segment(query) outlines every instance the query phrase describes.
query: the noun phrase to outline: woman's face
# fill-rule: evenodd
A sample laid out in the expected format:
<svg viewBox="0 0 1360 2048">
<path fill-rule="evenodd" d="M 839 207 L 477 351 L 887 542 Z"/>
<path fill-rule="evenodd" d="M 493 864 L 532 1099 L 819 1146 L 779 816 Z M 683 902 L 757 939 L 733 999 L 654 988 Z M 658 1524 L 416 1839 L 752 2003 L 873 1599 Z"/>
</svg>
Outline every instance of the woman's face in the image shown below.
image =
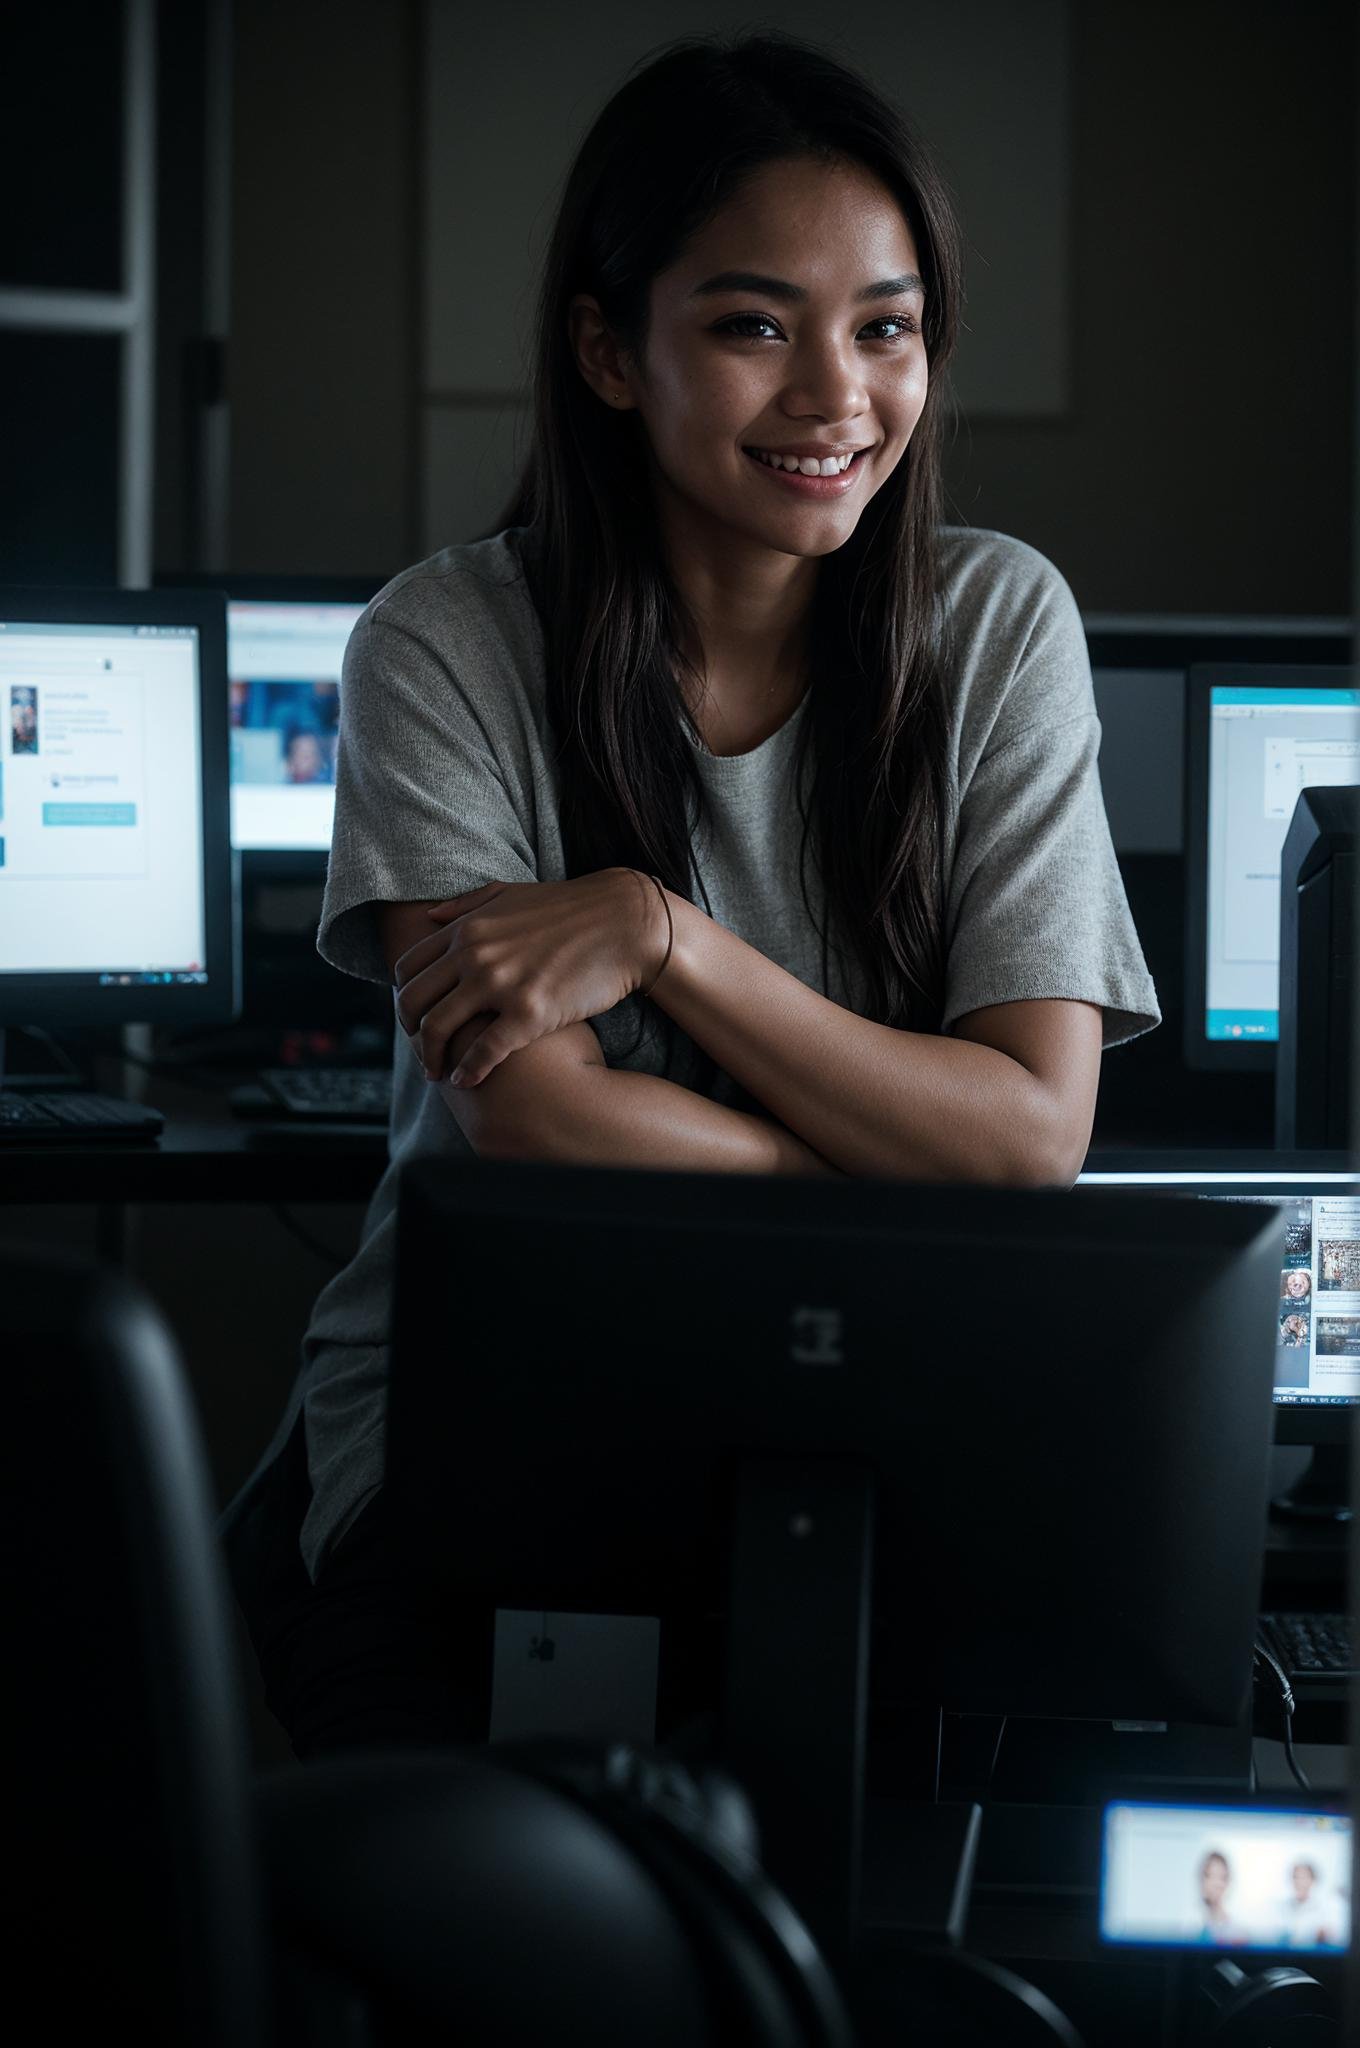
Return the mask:
<svg viewBox="0 0 1360 2048">
<path fill-rule="evenodd" d="M 1224 1859 L 1218 1856 L 1212 1856 L 1206 1859 L 1201 1876 L 1201 1891 L 1204 1902 L 1212 1907 L 1221 1903 L 1227 1891 L 1229 1879 L 1228 1867 Z"/>
<path fill-rule="evenodd" d="M 691 243 L 682 258 L 653 281 L 645 366 L 623 364 L 630 397 L 643 418 L 663 520 L 701 547 L 771 550 L 798 557 L 819 557 L 845 544 L 867 504 L 901 461 L 925 404 L 928 384 L 919 257 L 910 231 L 892 195 L 860 167 L 828 168 L 799 158 L 766 166 Z M 820 495 L 786 482 L 746 451 L 793 452 L 814 448 L 828 455 L 863 450 L 851 467 Z M 745 285 L 716 282 L 729 272 L 767 280 Z"/>
</svg>

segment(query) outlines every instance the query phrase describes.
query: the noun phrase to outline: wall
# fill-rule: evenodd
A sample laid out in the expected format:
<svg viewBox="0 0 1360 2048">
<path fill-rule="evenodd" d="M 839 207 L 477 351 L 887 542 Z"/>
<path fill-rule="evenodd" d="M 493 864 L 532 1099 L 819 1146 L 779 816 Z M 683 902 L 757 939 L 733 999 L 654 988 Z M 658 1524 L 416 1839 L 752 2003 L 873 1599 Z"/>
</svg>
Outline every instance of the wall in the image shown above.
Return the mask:
<svg viewBox="0 0 1360 2048">
<path fill-rule="evenodd" d="M 416 280 L 419 10 L 412 0 L 234 0 L 234 92 L 230 344 L 231 470 L 228 567 L 341 575 L 391 572 L 417 552 L 413 416 Z"/>
<path fill-rule="evenodd" d="M 1199 0 L 1176 6 L 1105 0 L 1060 8 L 1069 160 L 1046 175 L 1071 195 L 1054 270 L 1049 221 L 1033 223 L 1055 291 L 1066 277 L 1060 409 L 1041 418 L 988 415 L 982 396 L 950 449 L 947 471 L 953 517 L 1019 534 L 1052 556 L 1089 610 L 1348 611 L 1355 354 L 1354 27 L 1352 9 L 1320 0 Z M 430 205 L 473 209 L 482 241 L 496 237 L 496 180 L 448 184 L 449 139 L 475 121 L 518 129 L 534 167 L 531 112 L 543 72 L 535 16 L 567 19 L 580 46 L 573 78 L 617 79 L 645 48 L 693 26 L 802 25 L 803 8 L 745 17 L 728 8 L 515 8 L 526 68 L 496 62 L 498 24 L 469 7 L 352 0 L 326 7 L 237 0 L 232 565 L 338 572 L 394 566 L 477 529 L 501 502 L 508 458 L 504 418 L 522 398 L 513 366 L 490 387 L 480 342 L 459 370 L 457 333 L 432 298 L 440 224 Z M 987 341 L 1031 358 L 1034 321 L 985 290 L 1001 247 L 978 247 L 977 198 L 968 216 L 973 317 L 1012 330 Z M 961 189 L 993 193 L 1022 170 L 1028 124 L 1011 122 L 949 166 Z M 832 45 L 924 21 L 941 50 L 940 10 L 851 2 L 820 33 Z M 971 71 L 903 95 L 951 121 L 968 101 Z M 1038 82 L 1014 91 L 1046 149 L 1055 125 Z M 505 195 L 505 219 L 519 223 L 552 196 L 519 184 Z M 478 333 L 477 278 L 465 276 L 467 335 Z M 422 352 L 422 332 L 438 315 L 439 361 Z M 594 110 L 570 82 L 563 90 L 575 118 Z M 421 434 L 421 388 L 437 399 Z M 911 45 L 896 76 L 911 78 Z"/>
</svg>

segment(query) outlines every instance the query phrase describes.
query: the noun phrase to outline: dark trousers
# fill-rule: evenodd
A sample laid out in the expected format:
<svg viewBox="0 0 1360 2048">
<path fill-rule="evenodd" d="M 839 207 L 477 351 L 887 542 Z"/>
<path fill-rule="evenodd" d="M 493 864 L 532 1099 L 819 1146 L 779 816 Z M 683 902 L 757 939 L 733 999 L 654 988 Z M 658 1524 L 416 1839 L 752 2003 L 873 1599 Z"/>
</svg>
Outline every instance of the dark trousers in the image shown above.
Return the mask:
<svg viewBox="0 0 1360 2048">
<path fill-rule="evenodd" d="M 266 1702 L 301 1760 L 357 1749 L 398 1745 L 428 1747 L 488 1740 L 495 1616 L 493 1599 L 432 1559 L 385 1489 L 379 1489 L 326 1558 L 314 1585 L 301 1560 L 298 1535 L 311 1498 L 301 1417 L 288 1443 L 252 1496 L 232 1504 L 222 1530 L 231 1575 L 263 1677 Z M 719 1685 L 719 1624 L 716 1615 L 663 1616 L 657 1735 L 680 1757 L 699 1761 L 712 1739 Z"/>
<path fill-rule="evenodd" d="M 223 1532 L 228 1561 L 263 1679 L 267 1706 L 286 1731 L 296 1755 L 304 1760 L 348 1750 L 399 1745 L 425 1747 L 484 1741 L 488 1731 L 494 1615 L 491 1606 L 427 1562 L 381 1488 L 325 1558 L 314 1585 L 298 1552 L 299 1531 L 310 1500 L 302 1419 L 244 1512 Z"/>
</svg>

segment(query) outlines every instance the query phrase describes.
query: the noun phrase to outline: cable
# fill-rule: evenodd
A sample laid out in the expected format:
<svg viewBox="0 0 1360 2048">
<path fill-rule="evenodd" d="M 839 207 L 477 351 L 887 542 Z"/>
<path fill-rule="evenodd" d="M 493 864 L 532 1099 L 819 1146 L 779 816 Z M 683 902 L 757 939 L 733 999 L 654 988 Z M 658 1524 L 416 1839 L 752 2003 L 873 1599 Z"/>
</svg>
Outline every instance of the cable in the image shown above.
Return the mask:
<svg viewBox="0 0 1360 2048">
<path fill-rule="evenodd" d="M 282 1226 L 311 1253 L 337 1269 L 347 1266 L 353 1254 L 349 1252 L 339 1253 L 316 1237 L 294 1218 L 282 1202 L 271 1202 L 268 1206 Z"/>
<path fill-rule="evenodd" d="M 984 1795 L 990 1790 L 998 1761 L 1003 1737 L 1006 1729 L 1008 1717 L 1003 1714 L 1000 1720 L 992 1755 L 983 1789 Z"/>
<path fill-rule="evenodd" d="M 1302 1790 L 1311 1791 L 1312 1787 L 1294 1752 L 1292 1722 L 1296 1701 L 1287 1676 L 1282 1666 L 1271 1650 L 1258 1639 L 1253 1652 L 1255 1662 L 1267 1664 L 1274 1673 L 1279 1685 L 1282 1717 L 1282 1737 L 1287 1767 Z"/>
<path fill-rule="evenodd" d="M 78 1080 L 84 1079 L 81 1070 L 51 1033 L 42 1027 L 34 1025 L 22 1025 L 18 1027 L 25 1034 L 44 1044 L 56 1059 L 64 1072 Z"/>
<path fill-rule="evenodd" d="M 1295 1780 L 1304 1791 L 1311 1791 L 1311 1784 L 1298 1762 L 1294 1751 L 1292 1731 L 1292 1711 L 1285 1717 L 1283 1739 L 1286 1762 Z"/>
</svg>

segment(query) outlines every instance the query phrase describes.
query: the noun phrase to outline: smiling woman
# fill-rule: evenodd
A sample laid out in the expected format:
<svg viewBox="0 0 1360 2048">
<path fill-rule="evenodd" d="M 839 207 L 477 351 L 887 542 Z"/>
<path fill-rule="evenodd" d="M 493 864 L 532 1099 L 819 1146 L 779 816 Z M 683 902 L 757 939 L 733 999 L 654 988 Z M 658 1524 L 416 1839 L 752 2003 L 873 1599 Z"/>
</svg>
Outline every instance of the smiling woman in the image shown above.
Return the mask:
<svg viewBox="0 0 1360 2048">
<path fill-rule="evenodd" d="M 292 1402 L 276 1439 L 306 1481 L 286 1502 L 267 1460 L 232 1512 L 239 1527 L 269 1498 L 308 1586 L 259 1605 L 253 1621 L 272 1700 L 299 1749 L 466 1726 L 466 1690 L 444 1652 L 457 1588 L 394 1585 L 382 1485 L 397 1159 L 492 1156 L 736 1171 L 1061 1184 L 1075 1177 L 1089 1137 L 1102 1048 L 1156 1023 L 1156 1001 L 1118 879 L 1095 770 L 1099 734 L 1081 619 L 1060 571 L 1020 539 L 943 524 L 939 448 L 962 301 L 959 226 L 928 152 L 893 106 L 827 53 L 783 36 L 682 40 L 634 73 L 592 123 L 569 170 L 548 252 L 536 320 L 533 442 L 517 493 L 494 532 L 406 569 L 367 607 L 345 654 L 334 832 L 319 947 L 339 968 L 397 985 L 392 1155 L 354 1260 L 317 1301 Z"/>
</svg>

